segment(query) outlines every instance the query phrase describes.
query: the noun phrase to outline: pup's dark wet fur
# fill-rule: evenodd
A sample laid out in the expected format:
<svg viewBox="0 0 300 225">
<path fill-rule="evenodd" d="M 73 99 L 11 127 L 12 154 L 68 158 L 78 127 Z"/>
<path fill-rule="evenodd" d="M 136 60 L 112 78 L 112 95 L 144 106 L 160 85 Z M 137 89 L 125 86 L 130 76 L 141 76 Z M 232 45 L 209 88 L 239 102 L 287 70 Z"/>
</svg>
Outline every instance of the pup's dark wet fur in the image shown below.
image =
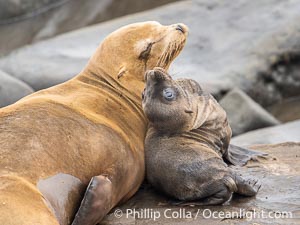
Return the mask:
<svg viewBox="0 0 300 225">
<path fill-rule="evenodd" d="M 221 204 L 229 200 L 234 192 L 247 196 L 252 196 L 256 195 L 260 187 L 256 180 L 245 180 L 228 167 L 223 158 L 235 165 L 243 165 L 250 159 L 252 155 L 261 155 L 259 153 L 237 147 L 229 148 L 229 143 L 231 136 L 231 131 L 225 112 L 211 95 L 203 92 L 200 86 L 196 81 L 188 79 L 181 79 L 175 80 L 161 68 L 156 68 L 145 73 L 146 86 L 143 96 L 143 108 L 146 115 L 149 120 L 149 127 L 145 141 L 146 171 L 148 181 L 156 188 L 175 198 L 184 202 L 197 201 L 197 205 L 212 205 Z"/>
</svg>

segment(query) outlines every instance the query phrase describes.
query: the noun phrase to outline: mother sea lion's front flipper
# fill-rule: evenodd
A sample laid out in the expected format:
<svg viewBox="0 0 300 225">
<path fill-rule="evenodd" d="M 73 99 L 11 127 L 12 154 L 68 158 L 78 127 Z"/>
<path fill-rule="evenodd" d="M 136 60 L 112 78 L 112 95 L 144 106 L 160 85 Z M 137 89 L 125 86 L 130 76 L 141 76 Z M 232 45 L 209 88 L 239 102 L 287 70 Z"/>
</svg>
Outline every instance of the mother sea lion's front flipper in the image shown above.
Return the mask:
<svg viewBox="0 0 300 225">
<path fill-rule="evenodd" d="M 227 152 L 228 153 L 224 155 L 224 158 L 229 162 L 234 165 L 243 166 L 249 161 L 251 160 L 255 160 L 258 158 L 256 157 L 261 157 L 266 158 L 268 154 L 263 152 L 256 151 L 241 147 L 231 144 L 230 143 Z"/>
<path fill-rule="evenodd" d="M 81 204 L 72 224 L 73 225 L 94 225 L 101 221 L 103 217 L 107 214 L 111 207 L 112 187 L 112 183 L 109 178 L 103 175 L 99 175 L 92 178 L 88 186 Z"/>
</svg>

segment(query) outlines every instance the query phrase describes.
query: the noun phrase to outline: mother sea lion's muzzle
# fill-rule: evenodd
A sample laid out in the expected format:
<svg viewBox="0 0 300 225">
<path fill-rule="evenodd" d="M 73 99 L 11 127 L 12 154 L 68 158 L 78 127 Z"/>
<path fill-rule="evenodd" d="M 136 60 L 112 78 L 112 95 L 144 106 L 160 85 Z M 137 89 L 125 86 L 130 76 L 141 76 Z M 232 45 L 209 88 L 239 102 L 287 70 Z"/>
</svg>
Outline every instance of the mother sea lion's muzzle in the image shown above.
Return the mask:
<svg viewBox="0 0 300 225">
<path fill-rule="evenodd" d="M 184 34 L 188 32 L 188 30 L 187 26 L 181 23 L 177 24 L 176 23 L 176 28 L 174 28 Z"/>
</svg>

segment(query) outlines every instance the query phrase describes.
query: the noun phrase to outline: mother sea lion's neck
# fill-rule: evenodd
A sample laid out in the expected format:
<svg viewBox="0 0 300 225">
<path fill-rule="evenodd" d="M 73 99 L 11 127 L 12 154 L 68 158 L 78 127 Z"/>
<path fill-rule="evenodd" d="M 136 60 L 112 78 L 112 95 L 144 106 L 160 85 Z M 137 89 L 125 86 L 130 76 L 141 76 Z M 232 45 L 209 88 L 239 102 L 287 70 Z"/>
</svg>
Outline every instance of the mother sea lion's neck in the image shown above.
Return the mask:
<svg viewBox="0 0 300 225">
<path fill-rule="evenodd" d="M 141 149 L 144 141 L 147 125 L 147 121 L 143 113 L 141 103 L 141 97 L 138 96 L 138 89 L 133 86 L 132 90 L 128 90 L 125 88 L 109 74 L 105 71 L 98 67 L 93 67 L 90 64 L 77 76 L 69 82 L 74 82 L 74 86 L 80 87 L 80 89 L 75 89 L 77 98 L 73 100 L 73 105 L 78 105 L 75 110 L 78 110 L 88 118 L 98 124 L 98 116 L 101 120 L 100 123 L 112 128 L 119 133 L 134 151 L 142 153 Z M 103 114 L 104 111 L 108 112 Z M 80 93 L 77 91 L 81 90 Z"/>
<path fill-rule="evenodd" d="M 130 130 L 134 133 L 138 130 L 143 130 L 142 134 L 131 137 L 132 140 L 138 138 L 139 140 L 139 135 L 143 136 L 142 140 L 144 140 L 145 133 L 146 131 L 147 121 L 142 109 L 142 104 L 141 94 L 145 83 L 133 80 L 129 82 L 130 89 L 126 89 L 122 83 L 112 75 L 107 73 L 106 71 L 99 66 L 95 66 L 92 60 L 86 67 L 74 80 L 81 83 L 80 86 L 88 87 L 89 90 L 94 90 L 92 96 L 90 94 L 86 94 L 87 97 L 82 99 L 84 102 L 82 107 L 87 108 L 91 108 L 91 110 L 97 113 L 102 111 L 103 107 L 108 108 L 113 111 L 118 110 L 119 112 L 117 118 L 110 117 L 109 120 L 118 121 L 119 126 L 124 128 L 124 134 L 130 135 Z M 101 102 L 98 102 L 100 98 Z M 103 99 L 107 99 L 104 102 Z"/>
<path fill-rule="evenodd" d="M 142 103 L 141 94 L 144 87 L 144 83 L 140 81 L 136 80 L 130 87 L 130 90 L 122 85 L 121 78 L 117 79 L 115 74 L 110 74 L 103 69 L 99 66 L 95 66 L 95 62 L 89 62 L 89 63 L 85 69 L 77 76 L 77 79 L 85 83 L 95 87 L 100 88 L 102 89 L 106 87 L 112 89 L 110 90 L 115 90 L 116 94 L 130 101 L 136 105 L 142 110 L 141 107 L 141 101 Z"/>
</svg>

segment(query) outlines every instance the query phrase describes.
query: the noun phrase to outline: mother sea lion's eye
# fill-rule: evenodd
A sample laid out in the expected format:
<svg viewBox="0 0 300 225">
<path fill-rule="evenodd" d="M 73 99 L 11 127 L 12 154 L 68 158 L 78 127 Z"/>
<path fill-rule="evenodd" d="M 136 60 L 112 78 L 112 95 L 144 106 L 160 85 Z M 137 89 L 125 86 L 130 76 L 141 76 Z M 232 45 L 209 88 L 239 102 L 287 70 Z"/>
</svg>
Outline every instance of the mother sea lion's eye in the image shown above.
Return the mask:
<svg viewBox="0 0 300 225">
<path fill-rule="evenodd" d="M 147 46 L 147 47 L 144 51 L 143 50 L 139 56 L 139 59 L 144 60 L 144 59 L 148 59 L 150 54 L 153 43 L 149 43 Z"/>
<path fill-rule="evenodd" d="M 170 88 L 167 88 L 163 90 L 163 96 L 166 100 L 170 101 L 174 99 L 175 98 L 175 94 L 174 90 Z"/>
</svg>

